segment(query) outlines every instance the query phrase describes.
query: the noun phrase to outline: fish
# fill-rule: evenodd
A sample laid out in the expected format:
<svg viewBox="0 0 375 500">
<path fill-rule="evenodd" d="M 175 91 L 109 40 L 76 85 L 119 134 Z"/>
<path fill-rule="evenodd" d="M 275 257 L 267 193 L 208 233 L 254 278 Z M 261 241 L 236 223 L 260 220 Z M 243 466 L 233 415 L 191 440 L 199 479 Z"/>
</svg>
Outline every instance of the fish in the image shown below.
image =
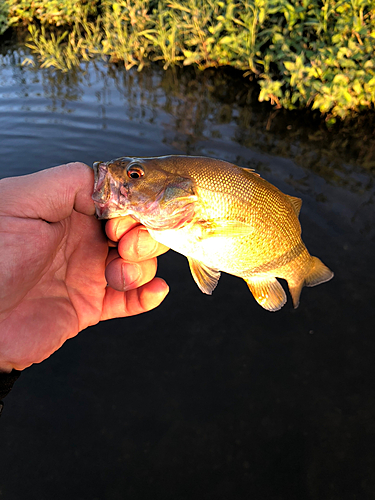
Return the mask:
<svg viewBox="0 0 375 500">
<path fill-rule="evenodd" d="M 334 273 L 318 258 L 310 255 L 301 238 L 301 226 L 298 218 L 302 203 L 302 199 L 285 194 L 251 169 L 238 166 L 223 160 L 201 156 L 170 155 L 155 157 L 123 157 L 108 161 L 94 163 L 94 190 L 92 195 L 98 219 L 108 219 L 129 215 L 146 227 L 152 238 L 187 257 L 193 278 L 202 292 L 210 295 L 215 288 L 222 272 L 243 278 L 256 301 L 265 309 L 272 312 L 280 309 L 287 301 L 286 293 L 278 278 L 286 280 L 294 307 L 298 308 L 302 286 L 310 287 L 329 281 Z"/>
</svg>

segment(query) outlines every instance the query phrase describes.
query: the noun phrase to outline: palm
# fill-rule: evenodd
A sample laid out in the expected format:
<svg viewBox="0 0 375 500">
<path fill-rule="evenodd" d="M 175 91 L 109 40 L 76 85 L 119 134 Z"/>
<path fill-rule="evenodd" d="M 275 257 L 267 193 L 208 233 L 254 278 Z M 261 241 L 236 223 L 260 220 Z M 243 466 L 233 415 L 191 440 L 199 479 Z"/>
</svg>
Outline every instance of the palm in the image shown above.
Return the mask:
<svg viewBox="0 0 375 500">
<path fill-rule="evenodd" d="M 21 264 L 8 273 L 7 294 L 7 314 L 3 314 L 2 331 L 9 340 L 13 332 L 17 332 L 18 344 L 2 345 L 2 354 L 8 357 L 29 358 L 36 362 L 40 361 L 50 355 L 67 339 L 75 335 L 82 329 L 99 321 L 102 317 L 106 286 L 104 274 L 108 246 L 100 227 L 100 223 L 92 217 L 73 212 L 71 217 L 60 222 L 49 224 L 43 221 L 35 221 L 29 233 L 26 227 L 29 221 L 8 219 L 8 223 L 19 228 L 22 232 L 13 234 L 8 248 L 19 251 Z M 27 239 L 27 247 L 20 244 Z"/>
<path fill-rule="evenodd" d="M 64 205 L 55 200 L 44 214 L 35 202 L 14 207 L 14 196 L 7 197 L 9 190 L 3 189 L 4 209 L 0 208 L 0 232 L 2 236 L 0 243 L 0 273 L 2 285 L 0 292 L 0 368 L 7 370 L 13 368 L 22 369 L 33 363 L 42 361 L 56 350 L 69 338 L 88 326 L 95 324 L 101 320 L 140 313 L 157 306 L 165 295 L 165 284 L 151 277 L 127 292 L 108 287 L 105 275 L 108 256 L 108 244 L 100 223 L 92 214 L 93 208 L 90 197 L 81 186 L 79 193 L 67 194 L 73 199 L 69 203 L 65 200 L 66 192 L 61 195 Z M 74 170 L 74 175 L 86 175 L 89 195 L 92 191 L 91 174 L 81 167 L 78 171 Z M 16 183 L 7 182 L 12 187 L 14 183 L 17 192 L 21 181 L 17 179 Z M 111 268 L 117 272 L 119 261 Z M 109 282 L 117 284 L 110 275 Z M 77 204 L 80 210 L 72 209 Z M 31 192 L 34 186 L 29 182 Z M 32 202 L 36 196 L 31 196 Z"/>
</svg>

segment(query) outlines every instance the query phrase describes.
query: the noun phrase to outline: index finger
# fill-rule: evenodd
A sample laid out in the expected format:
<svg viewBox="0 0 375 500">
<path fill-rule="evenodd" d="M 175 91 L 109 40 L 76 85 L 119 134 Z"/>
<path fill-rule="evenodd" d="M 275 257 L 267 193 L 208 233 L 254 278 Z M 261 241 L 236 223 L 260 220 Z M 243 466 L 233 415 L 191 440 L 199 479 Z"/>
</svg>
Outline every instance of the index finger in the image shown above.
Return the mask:
<svg viewBox="0 0 375 500">
<path fill-rule="evenodd" d="M 115 242 L 118 242 L 122 236 L 128 232 L 137 225 L 141 224 L 129 215 L 123 217 L 119 217 L 112 219 L 108 220 L 105 226 L 105 231 L 109 239 Z"/>
<path fill-rule="evenodd" d="M 158 256 L 168 251 L 168 247 L 159 243 L 150 236 L 146 228 L 129 216 L 109 220 L 106 225 L 106 233 L 109 239 L 118 243 L 118 252 L 122 259 L 128 262 L 141 262 Z"/>
</svg>

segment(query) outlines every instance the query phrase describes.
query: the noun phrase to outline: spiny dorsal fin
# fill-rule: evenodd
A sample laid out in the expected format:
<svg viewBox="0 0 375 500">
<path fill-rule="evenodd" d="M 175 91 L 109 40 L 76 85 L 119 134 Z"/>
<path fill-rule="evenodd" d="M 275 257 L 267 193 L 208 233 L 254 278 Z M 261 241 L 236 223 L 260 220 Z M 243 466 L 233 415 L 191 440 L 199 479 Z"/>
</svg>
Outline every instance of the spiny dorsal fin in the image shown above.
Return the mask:
<svg viewBox="0 0 375 500">
<path fill-rule="evenodd" d="M 284 290 L 280 283 L 274 278 L 257 279 L 253 279 L 245 278 L 247 284 L 256 301 L 264 308 L 269 311 L 273 312 L 279 310 L 286 302 L 287 298 Z"/>
<path fill-rule="evenodd" d="M 298 218 L 301 208 L 302 204 L 302 200 L 300 198 L 288 195 L 286 195 L 289 200 L 290 201 L 297 216 Z M 255 175 L 261 178 L 260 174 L 259 174 L 254 170 L 249 168 L 243 167 L 240 168 L 246 172 L 246 173 L 250 173 L 251 175 Z"/>
<path fill-rule="evenodd" d="M 256 176 L 260 177 L 260 174 L 258 173 L 253 169 L 248 168 L 244 167 L 240 167 L 240 168 L 248 173 L 249 173 Z"/>
<path fill-rule="evenodd" d="M 302 204 L 302 200 L 300 198 L 291 196 L 290 195 L 286 195 L 289 200 L 290 201 L 297 216 L 298 218 L 301 208 Z"/>
<path fill-rule="evenodd" d="M 221 274 L 218 270 L 209 267 L 202 263 L 190 257 L 187 257 L 192 275 L 196 283 L 202 292 L 211 295 L 217 284 Z"/>
</svg>

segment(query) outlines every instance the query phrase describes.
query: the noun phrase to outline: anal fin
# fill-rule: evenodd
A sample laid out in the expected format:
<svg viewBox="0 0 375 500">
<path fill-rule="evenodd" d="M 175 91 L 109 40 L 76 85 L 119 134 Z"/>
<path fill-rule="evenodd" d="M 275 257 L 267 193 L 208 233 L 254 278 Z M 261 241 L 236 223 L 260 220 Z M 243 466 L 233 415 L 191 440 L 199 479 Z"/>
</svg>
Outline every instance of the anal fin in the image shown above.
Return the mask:
<svg viewBox="0 0 375 500">
<path fill-rule="evenodd" d="M 190 257 L 187 257 L 192 275 L 196 283 L 202 292 L 211 295 L 217 284 L 221 274 L 218 270 L 211 268 L 207 266 L 201 262 L 194 259 Z"/>
<path fill-rule="evenodd" d="M 251 278 L 253 279 L 245 278 L 247 284 L 256 301 L 265 309 L 273 312 L 279 310 L 286 302 L 287 298 L 284 290 L 280 283 L 274 278 Z"/>
</svg>

